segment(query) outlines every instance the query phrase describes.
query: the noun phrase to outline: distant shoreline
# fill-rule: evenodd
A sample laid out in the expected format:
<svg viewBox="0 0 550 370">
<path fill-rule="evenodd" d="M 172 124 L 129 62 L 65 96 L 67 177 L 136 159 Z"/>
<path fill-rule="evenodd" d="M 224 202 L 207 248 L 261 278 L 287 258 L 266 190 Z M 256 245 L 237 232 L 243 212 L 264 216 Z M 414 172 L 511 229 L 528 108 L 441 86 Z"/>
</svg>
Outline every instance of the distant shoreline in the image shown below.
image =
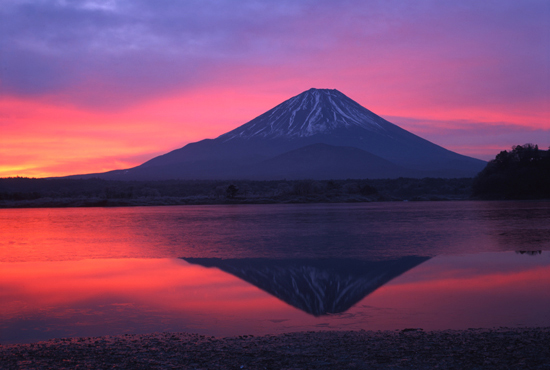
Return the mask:
<svg viewBox="0 0 550 370">
<path fill-rule="evenodd" d="M 270 198 L 250 199 L 236 199 L 226 200 L 187 198 L 165 197 L 146 199 L 129 200 L 111 199 L 98 199 L 89 198 L 77 199 L 69 198 L 53 199 L 45 198 L 34 200 L 12 201 L 0 201 L 0 209 L 15 209 L 68 208 L 105 208 L 128 207 L 176 206 L 228 205 L 257 205 L 280 204 L 343 204 L 372 203 L 405 202 L 473 201 L 511 201 L 548 202 L 550 199 L 489 199 L 467 198 L 450 198 L 435 196 L 426 196 L 424 197 L 416 197 L 412 199 L 384 198 L 360 197 L 340 197 L 329 199 L 321 199 L 314 197 L 298 197 L 279 199 Z"/>
<path fill-rule="evenodd" d="M 59 198 L 61 199 L 43 198 L 32 200 L 10 201 L 0 201 L 0 209 L 25 208 L 75 208 L 79 207 L 83 208 L 98 207 L 134 207 L 190 205 L 251 205 L 274 204 L 320 204 L 353 203 L 390 202 L 445 201 L 453 201 L 474 200 L 469 198 L 450 198 L 433 196 L 419 197 L 409 200 L 407 199 L 376 197 L 362 197 L 358 196 L 326 198 L 302 196 L 304 197 L 268 198 L 217 199 L 201 198 L 189 198 L 167 197 L 149 198 L 129 200 L 117 199 L 83 198 Z"/>
<path fill-rule="evenodd" d="M 124 335 L 87 338 L 54 339 L 49 341 L 27 344 L 0 345 L 0 367 L 8 369 L 43 368 L 116 368 L 123 369 L 146 368 L 249 369 L 322 369 L 337 368 L 384 369 L 436 368 L 443 369 L 475 368 L 492 369 L 546 369 L 550 363 L 550 327 L 537 328 L 507 328 L 431 331 L 425 332 L 421 329 L 407 329 L 395 331 L 330 331 L 302 332 L 260 336 L 237 336 L 221 338 L 185 333 L 160 333 L 140 335 Z"/>
<path fill-rule="evenodd" d="M 409 201 L 462 200 L 470 199 L 473 178 L 446 179 L 438 178 L 424 178 L 321 180 L 280 180 L 264 181 L 242 180 L 227 181 L 223 180 L 198 180 L 194 181 L 180 180 L 152 181 L 113 181 L 97 179 L 80 180 L 65 179 L 2 178 L 0 182 L 0 208 L 48 208 L 71 207 L 120 207 L 143 206 L 180 205 L 270 204 L 301 203 L 341 203 Z"/>
<path fill-rule="evenodd" d="M 502 200 L 544 200 L 544 197 L 536 196 L 506 197 L 499 193 L 473 196 L 474 178 L 412 178 L 378 179 L 314 180 L 272 180 L 266 181 L 244 180 L 176 180 L 154 181 L 114 181 L 95 178 L 85 180 L 65 179 L 0 178 L 0 208 L 57 208 L 80 207 L 122 207 L 184 205 L 276 204 L 355 203 L 414 201 Z"/>
</svg>

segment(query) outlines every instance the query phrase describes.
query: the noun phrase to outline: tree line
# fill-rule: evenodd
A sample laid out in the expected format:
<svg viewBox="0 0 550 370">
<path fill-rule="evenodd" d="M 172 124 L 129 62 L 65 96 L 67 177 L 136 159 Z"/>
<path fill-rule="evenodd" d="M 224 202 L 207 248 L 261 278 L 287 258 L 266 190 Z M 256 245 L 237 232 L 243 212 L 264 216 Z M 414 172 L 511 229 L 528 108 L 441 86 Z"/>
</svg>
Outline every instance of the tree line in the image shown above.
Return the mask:
<svg viewBox="0 0 550 370">
<path fill-rule="evenodd" d="M 537 199 L 550 198 L 550 150 L 540 150 L 537 145 L 529 144 L 513 146 L 511 151 L 502 151 L 492 160 L 487 165 L 474 179 L 472 190 L 474 197 L 485 199 Z"/>
<path fill-rule="evenodd" d="M 167 198 L 195 200 L 199 203 L 201 199 L 206 203 L 217 203 L 262 200 L 268 202 L 321 201 L 416 200 L 443 199 L 465 199 L 471 194 L 472 178 L 452 179 L 431 178 L 417 179 L 408 178 L 388 179 L 359 179 L 337 180 L 299 180 L 257 181 L 237 180 L 233 181 L 215 180 L 121 181 L 102 180 L 98 178 L 88 179 L 41 179 L 16 177 L 0 179 L 0 201 L 8 202 L 29 201 L 43 199 L 77 199 L 116 200 L 135 200 Z"/>
<path fill-rule="evenodd" d="M 536 144 L 516 145 L 510 151 L 502 151 L 474 178 L 445 179 L 441 178 L 421 178 L 322 180 L 277 180 L 270 181 L 228 180 L 176 180 L 154 181 L 113 181 L 96 178 L 88 179 L 41 179 L 20 177 L 0 178 L 0 207 L 18 206 L 18 202 L 24 206 L 105 205 L 199 204 L 239 203 L 320 202 L 330 202 L 406 200 L 483 199 L 533 199 L 550 198 L 550 150 L 540 150 Z M 54 203 L 61 199 L 83 199 L 85 203 Z"/>
</svg>

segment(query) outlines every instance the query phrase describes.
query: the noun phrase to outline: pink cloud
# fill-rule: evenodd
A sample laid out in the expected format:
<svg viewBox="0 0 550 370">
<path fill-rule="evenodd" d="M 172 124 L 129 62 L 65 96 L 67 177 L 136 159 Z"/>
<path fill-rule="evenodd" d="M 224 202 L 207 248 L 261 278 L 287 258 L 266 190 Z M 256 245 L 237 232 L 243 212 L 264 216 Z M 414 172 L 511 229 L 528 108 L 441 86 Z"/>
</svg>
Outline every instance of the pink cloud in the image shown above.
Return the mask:
<svg viewBox="0 0 550 370">
<path fill-rule="evenodd" d="M 312 87 L 335 88 L 382 117 L 402 117 L 403 127 L 455 151 L 487 159 L 494 148 L 509 145 L 514 136 L 547 145 L 550 128 L 550 80 L 547 18 L 550 8 L 545 1 L 484 3 L 470 1 L 448 4 L 420 1 L 412 4 L 395 1 L 377 3 L 352 1 L 334 2 L 283 1 L 271 3 L 241 2 L 239 6 L 205 1 L 195 5 L 167 2 L 153 8 L 146 2 L 135 1 L 97 9 L 70 3 L 10 3 L 0 13 L 5 25 L 0 77 L 1 176 L 51 176 L 137 166 L 143 158 L 172 150 L 199 139 L 215 137 L 244 123 L 294 95 Z M 484 131 L 486 142 L 477 140 Z M 472 128 L 486 125 L 487 131 Z"/>
</svg>

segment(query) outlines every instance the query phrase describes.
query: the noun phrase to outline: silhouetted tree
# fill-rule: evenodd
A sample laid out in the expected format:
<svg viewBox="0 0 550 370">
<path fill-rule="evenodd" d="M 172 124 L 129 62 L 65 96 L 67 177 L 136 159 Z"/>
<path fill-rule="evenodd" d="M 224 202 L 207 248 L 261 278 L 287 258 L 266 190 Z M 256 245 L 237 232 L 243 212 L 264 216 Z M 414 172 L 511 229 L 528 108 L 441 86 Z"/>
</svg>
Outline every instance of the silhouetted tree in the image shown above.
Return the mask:
<svg viewBox="0 0 550 370">
<path fill-rule="evenodd" d="M 361 194 L 366 196 L 375 194 L 378 192 L 376 188 L 367 184 L 366 184 L 361 187 L 360 192 Z"/>
<path fill-rule="evenodd" d="M 228 198 L 232 199 L 235 198 L 236 194 L 238 193 L 238 189 L 234 184 L 230 184 L 227 188 L 226 190 L 226 194 Z"/>
<path fill-rule="evenodd" d="M 342 188 L 345 193 L 350 194 L 356 194 L 360 192 L 360 186 L 355 182 L 346 182 L 343 186 Z"/>
<path fill-rule="evenodd" d="M 482 198 L 505 199 L 529 199 L 550 198 L 550 151 L 539 150 L 537 145 L 530 144 L 513 146 L 511 151 L 502 151 L 491 161 L 487 165 L 476 177 L 473 184 L 473 195 Z"/>
<path fill-rule="evenodd" d="M 303 181 L 298 181 L 294 183 L 293 189 L 293 193 L 296 195 L 308 195 L 313 193 L 314 189 L 313 182 L 309 180 L 301 180 Z"/>
</svg>

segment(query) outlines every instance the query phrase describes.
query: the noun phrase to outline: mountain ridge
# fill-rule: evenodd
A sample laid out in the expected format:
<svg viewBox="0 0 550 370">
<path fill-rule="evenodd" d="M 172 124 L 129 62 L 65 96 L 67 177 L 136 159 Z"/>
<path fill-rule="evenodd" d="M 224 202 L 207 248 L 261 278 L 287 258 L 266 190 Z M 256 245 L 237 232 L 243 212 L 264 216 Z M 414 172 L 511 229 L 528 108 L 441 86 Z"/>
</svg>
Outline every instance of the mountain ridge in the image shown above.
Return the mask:
<svg viewBox="0 0 550 370">
<path fill-rule="evenodd" d="M 383 126 L 376 121 L 382 119 L 335 89 L 318 89 L 312 88 L 278 105 L 272 109 L 245 124 L 218 137 L 227 141 L 237 137 L 244 138 L 258 136 L 266 138 L 283 136 L 290 137 L 299 136 L 297 137 L 311 136 L 317 133 L 325 133 L 339 127 L 348 127 L 355 126 L 374 131 L 384 131 Z M 305 120 L 297 120 L 297 115 L 305 115 Z M 276 122 L 276 124 L 266 124 L 266 120 L 270 123 Z"/>
<path fill-rule="evenodd" d="M 332 174 L 338 178 L 454 177 L 472 177 L 485 167 L 486 162 L 458 154 L 441 147 L 405 130 L 370 111 L 337 90 L 312 88 L 285 101 L 248 122 L 213 139 L 205 139 L 156 157 L 136 167 L 124 170 L 117 170 L 104 173 L 71 176 L 81 178 L 96 177 L 121 180 L 182 179 L 267 179 L 284 178 L 292 179 L 309 178 L 322 179 Z M 323 154 L 324 160 L 310 161 L 307 168 L 299 164 L 307 161 L 297 157 L 297 149 L 310 147 L 302 152 L 307 154 L 312 150 L 310 146 L 317 144 L 326 144 Z M 287 160 L 286 171 L 266 172 L 265 168 L 273 165 L 286 152 L 288 158 L 294 155 L 295 163 Z M 337 158 L 346 158 L 347 163 L 341 163 L 347 171 L 335 171 L 329 168 Z M 387 170 L 366 171 L 368 167 L 379 168 L 384 161 Z M 341 148 L 356 148 L 357 158 L 349 157 L 350 150 Z"/>
</svg>

